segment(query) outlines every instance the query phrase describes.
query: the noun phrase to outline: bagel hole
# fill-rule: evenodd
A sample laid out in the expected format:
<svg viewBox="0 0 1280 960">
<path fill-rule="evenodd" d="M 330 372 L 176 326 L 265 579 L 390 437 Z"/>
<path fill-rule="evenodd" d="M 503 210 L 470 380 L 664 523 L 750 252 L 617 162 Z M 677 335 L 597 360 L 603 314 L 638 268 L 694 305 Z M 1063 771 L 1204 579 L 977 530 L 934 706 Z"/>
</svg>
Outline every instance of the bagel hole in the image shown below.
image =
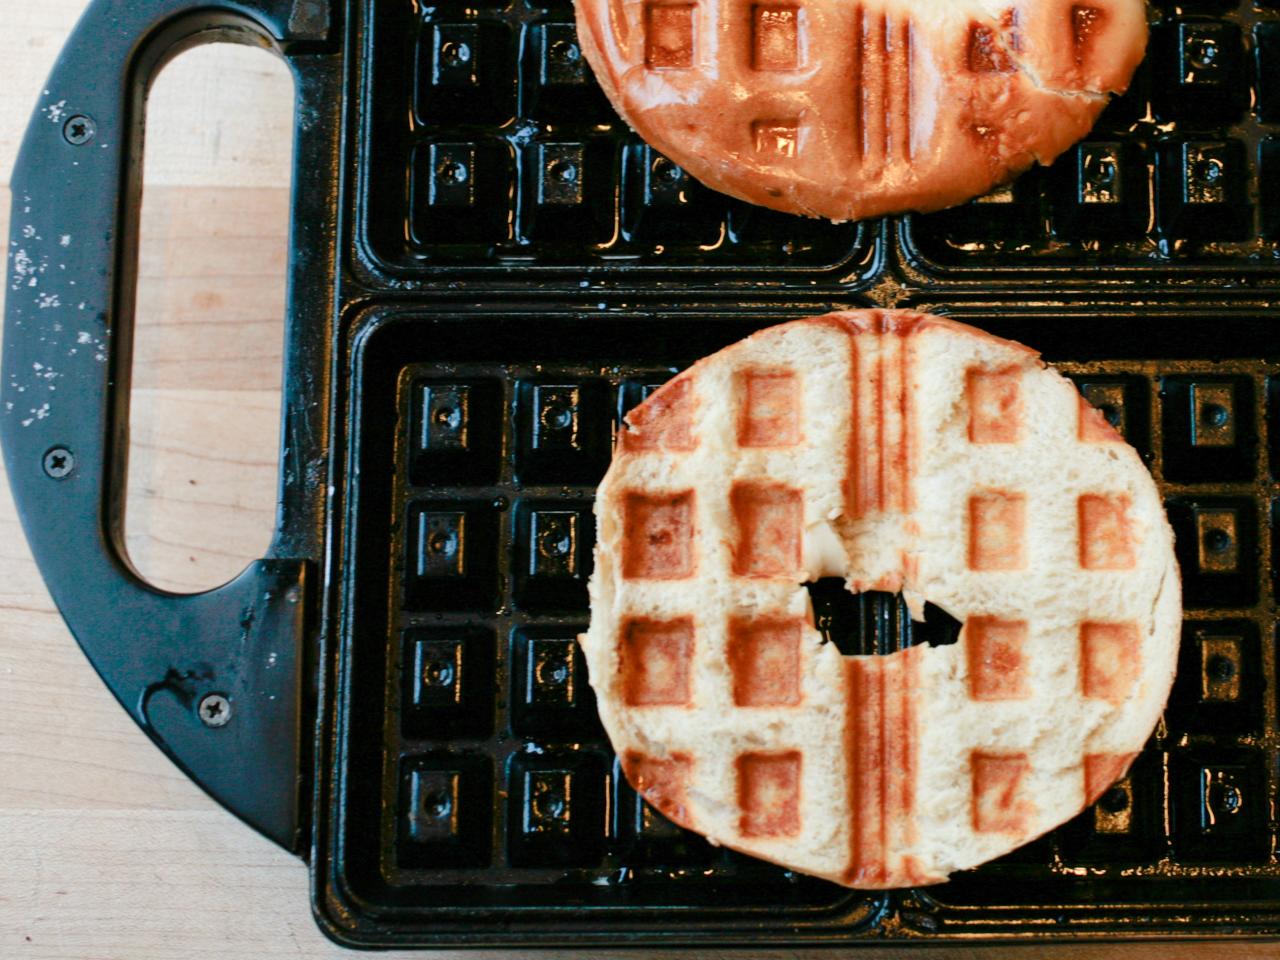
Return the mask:
<svg viewBox="0 0 1280 960">
<path fill-rule="evenodd" d="M 814 623 L 825 643 L 833 643 L 844 656 L 887 655 L 922 643 L 937 647 L 956 643 L 963 624 L 937 605 L 925 602 L 924 621 L 913 620 L 901 593 L 874 591 L 852 593 L 847 588 L 843 578 L 826 577 L 804 584 L 810 596 Z"/>
</svg>

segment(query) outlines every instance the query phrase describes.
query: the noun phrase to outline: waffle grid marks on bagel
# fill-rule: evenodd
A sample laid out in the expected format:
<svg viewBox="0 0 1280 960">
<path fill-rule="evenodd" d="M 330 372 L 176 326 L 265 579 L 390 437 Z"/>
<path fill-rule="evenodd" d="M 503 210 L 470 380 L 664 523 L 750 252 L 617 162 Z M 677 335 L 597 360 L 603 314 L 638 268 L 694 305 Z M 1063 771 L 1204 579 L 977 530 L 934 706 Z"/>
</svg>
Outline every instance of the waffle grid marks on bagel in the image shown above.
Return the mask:
<svg viewBox="0 0 1280 960">
<path fill-rule="evenodd" d="M 882 0 L 847 5 L 820 0 L 749 3 L 731 0 L 576 0 L 582 48 L 610 101 L 643 138 L 713 188 L 775 209 L 842 220 L 949 206 L 987 191 L 1038 161 L 1046 164 L 1088 131 L 1113 92 L 1124 92 L 1146 46 L 1145 8 L 1139 0 L 1018 0 L 1012 3 L 946 2 L 903 4 Z"/>
<path fill-rule="evenodd" d="M 581 638 L 604 723 L 629 779 L 662 813 L 712 840 L 807 873 L 861 888 L 933 883 L 1007 852 L 1074 816 L 1126 770 L 1157 721 L 1172 682 L 1181 609 L 1172 538 L 1155 485 L 1136 454 L 1066 381 L 1027 349 L 950 321 L 899 311 L 836 314 L 770 328 L 693 366 L 633 410 L 597 499 L 599 538 L 590 630 Z M 914 647 L 885 657 L 844 657 L 815 630 L 805 581 L 842 576 L 852 591 L 900 590 L 918 618 L 929 600 L 965 623 L 955 646 Z"/>
</svg>

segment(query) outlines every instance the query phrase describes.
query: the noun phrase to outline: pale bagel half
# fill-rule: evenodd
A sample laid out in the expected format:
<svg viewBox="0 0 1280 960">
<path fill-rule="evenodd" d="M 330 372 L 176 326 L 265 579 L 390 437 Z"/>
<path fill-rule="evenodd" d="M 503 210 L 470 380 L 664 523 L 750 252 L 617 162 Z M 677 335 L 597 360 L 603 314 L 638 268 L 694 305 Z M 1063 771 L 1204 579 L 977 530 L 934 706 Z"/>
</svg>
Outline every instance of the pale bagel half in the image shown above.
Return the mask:
<svg viewBox="0 0 1280 960">
<path fill-rule="evenodd" d="M 646 141 L 711 188 L 772 209 L 841 221 L 897 212 L 939 210 L 987 192 L 1038 162 L 1047 164 L 1088 132 L 1112 93 L 1123 93 L 1145 51 L 1147 31 L 1144 0 L 869 0 L 848 3 L 832 0 L 575 0 L 580 45 L 600 84 L 620 115 Z"/>
<path fill-rule="evenodd" d="M 597 497 L 598 538 L 588 632 L 580 638 L 606 730 L 634 787 L 667 816 L 719 844 L 846 885 L 871 889 L 932 883 L 1006 853 L 1073 817 L 1123 774 L 1156 725 L 1173 681 L 1181 617 L 1181 592 L 1171 533 L 1156 485 L 1138 456 L 1066 380 L 1027 348 L 949 320 L 903 311 L 842 312 L 771 327 L 704 359 L 666 384 L 630 414 Z M 874 657 L 844 657 L 815 630 L 806 580 L 842 576 L 851 591 L 901 591 L 917 616 L 930 601 L 964 623 L 957 643 Z"/>
</svg>

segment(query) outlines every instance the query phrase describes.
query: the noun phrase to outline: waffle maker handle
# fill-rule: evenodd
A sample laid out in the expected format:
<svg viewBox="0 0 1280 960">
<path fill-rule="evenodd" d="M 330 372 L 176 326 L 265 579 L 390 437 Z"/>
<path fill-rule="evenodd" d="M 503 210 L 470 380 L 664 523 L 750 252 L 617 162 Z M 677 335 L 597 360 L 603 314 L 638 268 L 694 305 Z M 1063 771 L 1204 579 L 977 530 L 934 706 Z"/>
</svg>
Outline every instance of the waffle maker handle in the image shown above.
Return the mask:
<svg viewBox="0 0 1280 960">
<path fill-rule="evenodd" d="M 229 40 L 273 48 L 291 63 L 297 88 L 298 137 L 295 157 L 313 153 L 317 137 L 336 137 L 337 81 L 329 2 L 322 0 L 95 0 L 78 23 L 53 70 L 27 132 L 12 179 L 13 203 L 0 410 L 0 433 L 12 490 L 31 549 L 57 606 L 92 664 L 134 719 L 172 760 L 221 804 L 288 850 L 303 851 L 304 731 L 315 696 L 304 689 L 308 613 L 317 592 L 307 578 L 322 537 L 323 487 L 312 470 L 290 469 L 290 459 L 323 448 L 321 427 L 301 437 L 287 405 L 278 527 L 269 555 L 220 588 L 196 595 L 169 594 L 144 582 L 126 558 L 123 531 L 132 330 L 146 85 L 164 63 L 198 43 Z M 294 234 L 291 280 L 310 268 L 319 289 L 329 283 L 316 236 L 329 234 L 332 168 L 295 161 Z M 285 382 L 327 366 L 326 348 L 300 346 L 302 318 L 328 315 L 320 296 L 290 283 Z"/>
</svg>

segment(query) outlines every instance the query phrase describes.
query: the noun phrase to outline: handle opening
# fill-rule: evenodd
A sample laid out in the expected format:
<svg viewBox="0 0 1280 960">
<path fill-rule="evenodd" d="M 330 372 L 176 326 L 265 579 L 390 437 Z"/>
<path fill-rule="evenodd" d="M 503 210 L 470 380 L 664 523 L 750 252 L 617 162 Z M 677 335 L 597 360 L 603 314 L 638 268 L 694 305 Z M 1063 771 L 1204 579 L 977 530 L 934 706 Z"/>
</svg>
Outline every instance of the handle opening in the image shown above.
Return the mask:
<svg viewBox="0 0 1280 960">
<path fill-rule="evenodd" d="M 295 93 L 294 79 L 284 61 L 259 47 L 215 42 L 192 48 L 167 61 L 152 80 L 147 99 L 134 323 L 129 442 L 124 525 L 128 561 L 149 584 L 178 593 L 200 592 L 230 581 L 255 559 L 269 555 L 278 519 L 280 419 Z M 69 349 L 93 349 L 92 340 Z"/>
</svg>

